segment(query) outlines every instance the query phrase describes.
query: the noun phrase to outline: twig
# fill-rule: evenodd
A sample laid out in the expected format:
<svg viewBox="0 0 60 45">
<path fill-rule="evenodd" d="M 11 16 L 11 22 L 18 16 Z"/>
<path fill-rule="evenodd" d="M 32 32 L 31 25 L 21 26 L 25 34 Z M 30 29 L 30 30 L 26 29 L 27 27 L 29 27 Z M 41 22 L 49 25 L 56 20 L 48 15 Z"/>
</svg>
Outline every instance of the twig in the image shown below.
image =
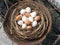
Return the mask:
<svg viewBox="0 0 60 45">
<path fill-rule="evenodd" d="M 7 0 L 4 0 L 4 2 L 8 10 L 8 7 Z"/>
</svg>

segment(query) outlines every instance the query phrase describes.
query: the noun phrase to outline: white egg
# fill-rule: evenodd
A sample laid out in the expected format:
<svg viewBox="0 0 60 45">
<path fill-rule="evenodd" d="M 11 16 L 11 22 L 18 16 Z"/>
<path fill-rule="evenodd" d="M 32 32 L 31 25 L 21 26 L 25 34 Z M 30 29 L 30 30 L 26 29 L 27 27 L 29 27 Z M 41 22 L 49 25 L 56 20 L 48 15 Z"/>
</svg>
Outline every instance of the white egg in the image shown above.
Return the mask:
<svg viewBox="0 0 60 45">
<path fill-rule="evenodd" d="M 24 15 L 22 18 L 22 21 L 26 21 L 27 19 L 26 15 L 25 17 Z"/>
<path fill-rule="evenodd" d="M 37 25 L 37 21 L 33 21 L 32 23 L 32 27 L 38 26 Z"/>
<path fill-rule="evenodd" d="M 31 8 L 29 7 L 27 7 L 26 10 L 26 12 L 31 12 Z"/>
<path fill-rule="evenodd" d="M 24 23 L 22 26 L 23 29 L 27 27 L 26 23 L 25 25 Z"/>
<path fill-rule="evenodd" d="M 33 17 L 35 17 L 37 13 L 35 12 L 33 12 L 29 14 Z"/>
<path fill-rule="evenodd" d="M 22 25 L 23 23 L 22 19 L 21 21 L 20 19 L 18 22 L 19 25 Z"/>
<path fill-rule="evenodd" d="M 19 12 L 22 14 L 24 14 L 26 12 L 25 9 L 23 9 Z"/>
<path fill-rule="evenodd" d="M 29 17 L 28 20 L 32 22 L 33 22 L 33 17 Z"/>
</svg>

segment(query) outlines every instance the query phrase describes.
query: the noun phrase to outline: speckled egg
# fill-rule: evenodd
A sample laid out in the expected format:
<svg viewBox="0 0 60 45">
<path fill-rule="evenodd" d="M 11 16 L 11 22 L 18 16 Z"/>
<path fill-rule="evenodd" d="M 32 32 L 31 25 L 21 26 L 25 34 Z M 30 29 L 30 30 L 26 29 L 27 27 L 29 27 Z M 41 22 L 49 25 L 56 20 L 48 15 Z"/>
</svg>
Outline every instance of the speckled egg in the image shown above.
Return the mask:
<svg viewBox="0 0 60 45">
<path fill-rule="evenodd" d="M 23 21 L 21 20 L 19 20 L 18 23 L 18 25 L 23 25 Z"/>
<path fill-rule="evenodd" d="M 33 21 L 32 23 L 32 27 L 38 26 L 37 25 L 37 21 Z"/>
<path fill-rule="evenodd" d="M 37 13 L 35 12 L 33 12 L 29 14 L 33 17 L 35 17 Z"/>
<path fill-rule="evenodd" d="M 23 24 L 22 27 L 22 29 L 25 29 L 27 27 L 26 24 Z"/>
<path fill-rule="evenodd" d="M 27 26 L 27 30 L 28 30 L 32 29 L 32 26 Z"/>
<path fill-rule="evenodd" d="M 26 25 L 30 25 L 32 23 L 28 20 L 26 20 L 25 23 Z"/>
<path fill-rule="evenodd" d="M 28 20 L 32 22 L 33 22 L 33 17 L 29 17 Z"/>
<path fill-rule="evenodd" d="M 36 16 L 35 19 L 37 21 L 39 21 L 41 19 L 40 16 Z"/>
<path fill-rule="evenodd" d="M 31 8 L 29 7 L 27 7 L 26 10 L 26 12 L 31 12 Z"/>
<path fill-rule="evenodd" d="M 27 17 L 31 16 L 30 15 L 30 13 L 25 13 L 24 15 Z"/>
<path fill-rule="evenodd" d="M 26 15 L 25 17 L 24 15 L 22 18 L 22 21 L 24 21 L 24 23 L 27 19 Z"/>
<path fill-rule="evenodd" d="M 23 9 L 20 11 L 20 15 L 21 13 L 22 15 L 26 12 L 25 9 Z"/>
<path fill-rule="evenodd" d="M 16 21 L 18 21 L 22 19 L 22 15 L 18 15 L 17 17 L 16 15 Z"/>
</svg>

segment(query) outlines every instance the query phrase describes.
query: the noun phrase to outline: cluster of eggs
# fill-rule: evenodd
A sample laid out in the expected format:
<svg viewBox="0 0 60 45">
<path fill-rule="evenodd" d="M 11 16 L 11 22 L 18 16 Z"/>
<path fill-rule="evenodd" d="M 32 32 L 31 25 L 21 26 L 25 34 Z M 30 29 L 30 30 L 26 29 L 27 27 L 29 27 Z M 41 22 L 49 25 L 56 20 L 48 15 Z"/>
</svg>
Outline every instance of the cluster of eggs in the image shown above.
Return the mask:
<svg viewBox="0 0 60 45">
<path fill-rule="evenodd" d="M 22 29 L 29 29 L 27 30 L 31 29 L 33 29 L 31 28 L 37 26 L 39 19 L 40 21 L 40 15 L 39 17 L 35 11 L 32 12 L 30 7 L 25 8 L 27 9 L 22 9 L 20 10 L 20 14 L 16 16 L 16 20 L 18 25 L 22 26 Z"/>
</svg>

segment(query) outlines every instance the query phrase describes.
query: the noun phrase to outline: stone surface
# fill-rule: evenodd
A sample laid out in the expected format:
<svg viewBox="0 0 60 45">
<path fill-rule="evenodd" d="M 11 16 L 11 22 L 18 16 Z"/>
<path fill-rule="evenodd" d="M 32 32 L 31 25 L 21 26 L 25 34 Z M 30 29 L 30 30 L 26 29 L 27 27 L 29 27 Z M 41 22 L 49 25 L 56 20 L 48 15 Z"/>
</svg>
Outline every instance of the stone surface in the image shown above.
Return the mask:
<svg viewBox="0 0 60 45">
<path fill-rule="evenodd" d="M 8 37 L 4 31 L 2 24 L 1 17 L 0 15 L 0 45 L 18 45 L 16 44 L 8 38 Z"/>
</svg>

